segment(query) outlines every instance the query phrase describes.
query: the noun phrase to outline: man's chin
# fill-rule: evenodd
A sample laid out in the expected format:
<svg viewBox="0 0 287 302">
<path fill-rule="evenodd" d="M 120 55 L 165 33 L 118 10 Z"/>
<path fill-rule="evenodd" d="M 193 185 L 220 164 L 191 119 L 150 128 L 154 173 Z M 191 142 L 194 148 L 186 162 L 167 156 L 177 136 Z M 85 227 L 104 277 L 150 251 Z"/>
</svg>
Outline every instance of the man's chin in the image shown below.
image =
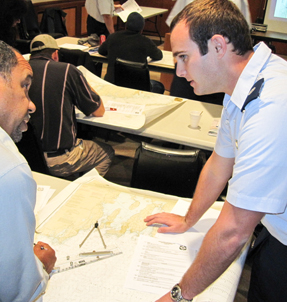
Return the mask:
<svg viewBox="0 0 287 302">
<path fill-rule="evenodd" d="M 191 85 L 191 87 L 193 87 L 193 89 L 194 93 L 198 96 L 202 96 L 208 94 L 204 92 L 199 90 L 199 89 L 195 87 Z"/>
<path fill-rule="evenodd" d="M 23 136 L 22 134 L 23 133 L 11 136 L 12 140 L 16 143 L 20 142 Z"/>
<path fill-rule="evenodd" d="M 201 96 L 199 95 L 203 95 L 200 93 L 200 90 L 199 92 L 196 86 L 194 81 L 190 81 L 189 83 L 191 87 L 192 87 L 195 94 Z"/>
<path fill-rule="evenodd" d="M 27 129 L 22 131 L 20 128 L 17 128 L 11 135 L 12 140 L 16 143 L 17 143 L 22 139 L 23 135 L 23 133 L 21 133 L 27 131 Z"/>
</svg>

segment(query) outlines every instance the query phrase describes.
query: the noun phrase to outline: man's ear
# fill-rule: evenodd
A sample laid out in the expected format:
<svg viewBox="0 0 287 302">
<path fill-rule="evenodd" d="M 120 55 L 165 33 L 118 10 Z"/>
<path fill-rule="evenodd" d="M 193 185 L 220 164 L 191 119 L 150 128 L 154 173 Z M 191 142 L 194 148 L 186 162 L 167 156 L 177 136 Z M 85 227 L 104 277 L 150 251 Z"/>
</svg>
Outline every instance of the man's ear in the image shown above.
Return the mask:
<svg viewBox="0 0 287 302">
<path fill-rule="evenodd" d="M 215 34 L 217 35 L 212 36 L 212 38 L 210 40 L 210 44 L 211 50 L 214 50 L 218 55 L 220 57 L 224 56 L 225 52 L 226 54 L 227 46 L 227 42 L 225 38 L 221 35 Z"/>
<path fill-rule="evenodd" d="M 54 61 L 58 62 L 59 61 L 59 57 L 58 50 L 54 50 L 56 51 L 52 53 L 52 56 L 51 56 Z"/>
</svg>

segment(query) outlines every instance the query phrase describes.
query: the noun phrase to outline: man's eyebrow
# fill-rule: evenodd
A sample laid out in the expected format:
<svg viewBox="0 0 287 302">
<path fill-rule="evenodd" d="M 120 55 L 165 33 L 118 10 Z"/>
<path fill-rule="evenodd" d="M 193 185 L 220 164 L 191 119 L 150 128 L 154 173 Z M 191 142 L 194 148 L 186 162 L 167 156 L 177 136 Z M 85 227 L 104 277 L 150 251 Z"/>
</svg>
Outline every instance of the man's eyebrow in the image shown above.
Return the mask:
<svg viewBox="0 0 287 302">
<path fill-rule="evenodd" d="M 31 74 L 27 75 L 26 80 L 31 80 L 32 81 L 33 80 L 33 76 L 34 75 Z"/>
<path fill-rule="evenodd" d="M 22 85 L 28 81 L 32 83 L 33 77 L 33 75 L 32 74 L 28 74 L 25 79 L 24 78 L 21 82 L 21 86 Z"/>
<path fill-rule="evenodd" d="M 178 51 L 173 53 L 173 57 L 176 57 L 184 51 Z"/>
</svg>

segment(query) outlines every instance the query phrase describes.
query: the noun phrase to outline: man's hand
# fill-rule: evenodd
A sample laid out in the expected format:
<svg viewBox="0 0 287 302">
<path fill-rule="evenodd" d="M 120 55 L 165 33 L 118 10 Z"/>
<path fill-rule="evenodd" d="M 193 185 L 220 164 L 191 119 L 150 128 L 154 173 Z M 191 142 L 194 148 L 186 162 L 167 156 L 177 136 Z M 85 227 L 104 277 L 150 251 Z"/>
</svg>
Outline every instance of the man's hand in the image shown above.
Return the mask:
<svg viewBox="0 0 287 302">
<path fill-rule="evenodd" d="M 39 259 L 43 264 L 48 274 L 50 274 L 55 264 L 56 260 L 55 252 L 48 244 L 39 241 L 34 247 L 34 253 Z"/>
<path fill-rule="evenodd" d="M 115 12 L 120 12 L 124 10 L 125 9 L 121 6 L 123 5 L 118 4 L 114 4 L 114 8 Z"/>
<path fill-rule="evenodd" d="M 165 226 L 159 227 L 158 232 L 161 233 L 173 232 L 176 233 L 183 233 L 188 230 L 191 226 L 188 225 L 186 221 L 184 216 L 168 213 L 163 212 L 163 213 L 154 214 L 154 215 L 147 216 L 144 220 L 145 221 L 147 226 L 150 226 L 154 224 L 163 224 L 167 226 Z"/>
<path fill-rule="evenodd" d="M 159 299 L 154 302 L 172 302 L 172 300 L 170 296 L 170 292 L 169 292 L 163 296 Z"/>
</svg>

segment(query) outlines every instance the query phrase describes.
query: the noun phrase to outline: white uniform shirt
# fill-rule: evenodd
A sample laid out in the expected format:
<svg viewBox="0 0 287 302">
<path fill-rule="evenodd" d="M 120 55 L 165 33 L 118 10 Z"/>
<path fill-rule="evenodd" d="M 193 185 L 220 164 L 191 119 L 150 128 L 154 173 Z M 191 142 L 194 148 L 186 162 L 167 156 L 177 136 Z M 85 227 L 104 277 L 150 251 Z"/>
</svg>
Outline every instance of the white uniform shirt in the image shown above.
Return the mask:
<svg viewBox="0 0 287 302">
<path fill-rule="evenodd" d="M 0 243 L 1 247 L 0 252 L 0 302 L 15 302 L 32 301 L 44 292 L 49 278 L 48 274 L 44 271 L 42 262 L 34 255 L 33 249 L 35 226 L 34 208 L 36 199 L 36 184 L 34 180 L 30 169 L 25 159 L 19 152 L 16 146 L 8 134 L 0 127 L 0 190 L 1 194 L 0 201 Z M 42 301 L 41 297 L 37 301 Z"/>
<path fill-rule="evenodd" d="M 262 221 L 270 233 L 282 243 L 287 245 L 287 213 L 286 209 L 287 203 L 287 134 L 285 124 L 287 120 L 287 95 L 286 91 L 287 75 L 287 62 L 272 53 L 265 44 L 262 42 L 255 46 L 255 53 L 241 74 L 231 97 L 226 94 L 224 99 L 222 117 L 215 148 L 215 152 L 223 157 L 236 158 L 232 177 L 229 182 L 227 201 L 236 207 L 266 213 Z M 241 110 L 250 90 L 256 82 L 264 77 L 264 83 L 259 97 L 251 101 L 243 113 Z"/>
<path fill-rule="evenodd" d="M 104 22 L 103 14 L 104 15 L 113 15 L 114 8 L 114 4 L 113 0 L 86 0 L 85 5 L 88 14 L 92 17 L 99 22 L 105 23 Z"/>
</svg>

